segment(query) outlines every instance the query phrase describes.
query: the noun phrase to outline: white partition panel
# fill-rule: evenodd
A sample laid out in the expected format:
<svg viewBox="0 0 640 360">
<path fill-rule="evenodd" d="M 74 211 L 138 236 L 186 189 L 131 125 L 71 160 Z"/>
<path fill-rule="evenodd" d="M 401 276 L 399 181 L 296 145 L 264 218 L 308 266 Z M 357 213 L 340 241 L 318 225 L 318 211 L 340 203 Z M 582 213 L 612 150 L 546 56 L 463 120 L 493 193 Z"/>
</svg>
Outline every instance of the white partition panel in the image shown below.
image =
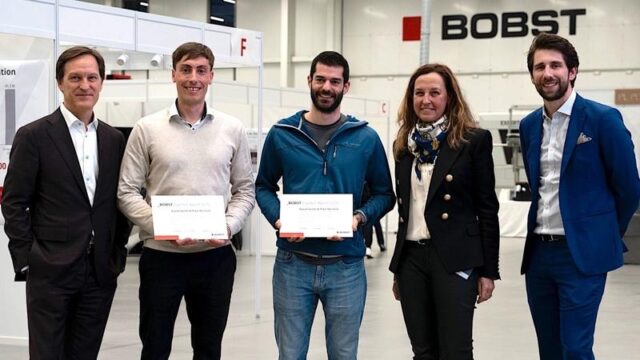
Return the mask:
<svg viewBox="0 0 640 360">
<path fill-rule="evenodd" d="M 103 88 L 100 94 L 100 100 L 110 100 L 112 99 L 116 100 L 138 100 L 142 102 L 146 101 L 148 98 L 148 89 L 150 85 L 146 81 L 124 80 L 106 80 L 103 85 Z"/>
<path fill-rule="evenodd" d="M 229 83 L 217 82 L 214 79 L 214 82 L 210 88 L 211 97 L 213 101 L 217 103 L 222 102 L 236 102 L 249 103 L 249 92 L 247 87 Z"/>
<path fill-rule="evenodd" d="M 0 32 L 5 33 L 45 38 L 55 38 L 55 0 L 24 1 L 14 0 L 0 0 Z"/>
<path fill-rule="evenodd" d="M 262 90 L 263 96 L 263 100 L 264 104 L 282 104 L 282 93 L 281 89 L 263 88 Z M 251 87 L 249 90 L 249 101 L 253 104 L 257 104 L 258 93 L 258 89 L 255 87 Z"/>
<path fill-rule="evenodd" d="M 4 247 L 0 253 L 0 263 L 3 267 L 0 271 L 0 292 L 3 294 L 0 297 L 0 314 L 2 319 L 0 322 L 0 343 L 22 345 L 26 345 L 28 333 L 26 316 L 25 287 L 26 282 L 13 282 L 13 269 L 10 254 Z M 8 243 L 8 238 L 4 232 L 0 232 L 0 241 L 3 245 Z M 4 226 L 4 219 L 0 217 L 1 226 Z"/>
<path fill-rule="evenodd" d="M 60 3 L 59 12 L 59 32 L 60 40 L 83 44 L 89 44 L 113 47 L 130 50 L 135 49 L 135 14 L 130 11 L 114 8 L 67 0 Z"/>
<path fill-rule="evenodd" d="M 112 102 L 106 103 L 104 116 L 101 119 L 109 119 L 108 123 L 112 126 L 117 127 L 130 127 L 132 123 L 134 123 L 144 116 L 144 103 L 139 101 L 118 101 L 116 102 Z M 98 111 L 95 111 L 97 115 L 99 115 Z"/>
<path fill-rule="evenodd" d="M 138 46 L 137 51 L 156 53 L 170 54 L 180 45 L 186 42 L 191 41 L 203 42 L 203 24 L 195 22 L 154 15 L 139 13 L 138 18 L 137 36 Z"/>
<path fill-rule="evenodd" d="M 262 33 L 246 30 L 223 27 L 151 14 L 146 14 L 105 6 L 70 0 L 0 0 L 0 33 L 49 39 L 53 39 L 53 56 L 57 55 L 61 41 L 99 47 L 101 52 L 114 52 L 113 48 L 169 56 L 177 46 L 189 41 L 203 42 L 211 47 L 218 56 L 215 67 L 257 67 L 258 85 L 257 95 L 251 105 L 229 104 L 220 104 L 220 107 L 245 119 L 249 118 L 252 125 L 261 128 L 262 108 Z M 144 81 L 106 81 L 100 103 L 94 108 L 98 116 L 117 126 L 131 126 L 142 116 L 166 107 L 175 99 L 175 86 L 168 79 L 162 82 Z M 3 295 L 0 304 L 0 342 L 27 344 L 27 334 L 24 283 L 12 283 L 13 270 L 10 264 L 9 253 L 0 251 L 0 280 L 0 291 Z M 254 241 L 258 244 L 256 255 L 256 279 L 260 278 L 260 232 L 255 232 Z M 256 316 L 260 310 L 260 283 L 256 280 Z M 53 78 L 49 90 L 53 97 L 58 94 Z M 19 51 L 11 49 L 0 52 L 10 58 Z M 52 111 L 59 104 L 56 99 L 50 102 Z M 0 240 L 7 241 L 3 233 Z"/>
<path fill-rule="evenodd" d="M 286 107 L 293 107 L 308 108 L 310 100 L 309 94 L 306 92 L 283 92 L 281 95 L 281 106 Z"/>
<path fill-rule="evenodd" d="M 362 99 L 350 98 L 349 101 L 345 101 L 341 106 L 341 110 L 345 113 L 350 114 L 366 114 L 366 100 Z"/>
<path fill-rule="evenodd" d="M 212 50 L 215 55 L 219 58 L 229 58 L 231 55 L 231 33 L 223 32 L 219 30 L 205 29 L 204 36 L 204 41 Z"/>
</svg>

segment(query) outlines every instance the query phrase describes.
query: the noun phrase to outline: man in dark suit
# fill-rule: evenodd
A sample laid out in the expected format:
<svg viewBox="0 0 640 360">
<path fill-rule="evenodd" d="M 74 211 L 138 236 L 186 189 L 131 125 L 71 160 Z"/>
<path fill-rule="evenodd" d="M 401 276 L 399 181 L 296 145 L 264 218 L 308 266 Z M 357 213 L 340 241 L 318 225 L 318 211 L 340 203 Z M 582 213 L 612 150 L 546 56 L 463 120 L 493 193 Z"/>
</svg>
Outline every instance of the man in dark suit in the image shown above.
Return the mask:
<svg viewBox="0 0 640 360">
<path fill-rule="evenodd" d="M 521 272 L 525 274 L 529 305 L 536 330 L 541 360 L 582 360 L 595 359 L 592 349 L 597 313 L 604 291 L 607 272 L 622 266 L 625 248 L 622 237 L 633 214 L 637 209 L 640 197 L 640 185 L 632 140 L 629 132 L 624 126 L 621 115 L 616 109 L 583 98 L 573 90 L 579 64 L 577 52 L 568 40 L 556 35 L 541 34 L 533 40 L 526 62 L 533 82 L 545 105 L 521 120 L 520 132 L 525 168 L 531 189 L 532 200 L 528 218 L 528 230 Z"/>
<path fill-rule="evenodd" d="M 56 65 L 56 76 L 58 87 L 65 97 L 63 103 L 55 112 L 18 129 L 14 140 L 4 187 L 2 210 L 5 220 L 5 231 L 9 238 L 9 247 L 17 280 L 26 280 L 26 288 L 30 359 L 95 359 L 98 353 L 116 287 L 116 277 L 124 270 L 128 224 L 116 208 L 116 195 L 120 163 L 125 145 L 124 135 L 94 117 L 93 108 L 98 99 L 105 75 L 104 60 L 98 52 L 86 47 L 72 47 L 61 54 Z"/>
</svg>

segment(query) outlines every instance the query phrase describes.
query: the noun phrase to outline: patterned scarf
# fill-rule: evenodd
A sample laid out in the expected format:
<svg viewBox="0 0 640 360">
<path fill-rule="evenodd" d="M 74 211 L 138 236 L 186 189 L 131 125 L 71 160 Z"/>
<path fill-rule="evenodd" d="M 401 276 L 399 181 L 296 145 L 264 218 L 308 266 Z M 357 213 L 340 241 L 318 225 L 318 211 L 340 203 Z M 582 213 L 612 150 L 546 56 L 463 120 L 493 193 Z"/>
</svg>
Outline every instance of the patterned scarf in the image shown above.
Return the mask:
<svg viewBox="0 0 640 360">
<path fill-rule="evenodd" d="M 435 161 L 442 143 L 447 137 L 448 120 L 444 117 L 433 123 L 424 123 L 418 122 L 413 130 L 408 137 L 408 146 L 409 150 L 415 157 L 417 159 L 415 169 L 418 180 L 421 180 L 421 173 L 419 169 L 419 164 L 433 164 Z"/>
</svg>

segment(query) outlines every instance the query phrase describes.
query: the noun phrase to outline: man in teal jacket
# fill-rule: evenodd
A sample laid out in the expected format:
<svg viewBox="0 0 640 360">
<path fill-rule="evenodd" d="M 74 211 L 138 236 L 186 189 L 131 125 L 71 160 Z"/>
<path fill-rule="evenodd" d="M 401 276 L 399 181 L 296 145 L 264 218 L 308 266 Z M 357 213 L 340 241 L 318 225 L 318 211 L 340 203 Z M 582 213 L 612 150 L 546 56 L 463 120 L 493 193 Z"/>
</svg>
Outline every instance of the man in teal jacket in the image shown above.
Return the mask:
<svg viewBox="0 0 640 360">
<path fill-rule="evenodd" d="M 276 194 L 279 190 L 278 181 L 283 178 L 283 194 L 353 194 L 353 238 L 283 238 L 278 235 L 277 244 L 278 248 L 273 277 L 273 287 L 275 322 L 275 334 L 281 360 L 306 358 L 310 333 L 318 301 L 322 301 L 326 322 L 326 340 L 329 359 L 357 359 L 358 335 L 366 298 L 366 278 L 363 260 L 365 246 L 360 225 L 376 221 L 393 208 L 395 199 L 385 151 L 377 133 L 364 122 L 340 112 L 340 104 L 343 96 L 349 89 L 349 66 L 343 56 L 335 52 L 327 51 L 320 54 L 313 60 L 308 80 L 312 102 L 310 111 L 301 111 L 286 119 L 279 121 L 269 132 L 265 141 L 256 186 L 257 200 L 263 214 L 275 229 L 280 229 L 280 203 Z M 372 197 L 361 205 L 361 200 L 365 181 L 369 185 Z"/>
</svg>

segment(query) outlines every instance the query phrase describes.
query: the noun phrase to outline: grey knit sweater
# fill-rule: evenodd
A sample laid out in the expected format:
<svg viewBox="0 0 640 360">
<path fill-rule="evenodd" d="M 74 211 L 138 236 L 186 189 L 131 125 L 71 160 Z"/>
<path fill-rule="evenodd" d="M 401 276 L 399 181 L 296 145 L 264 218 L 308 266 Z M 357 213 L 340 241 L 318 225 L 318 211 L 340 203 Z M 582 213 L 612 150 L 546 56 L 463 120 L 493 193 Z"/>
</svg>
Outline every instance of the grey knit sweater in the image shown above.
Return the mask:
<svg viewBox="0 0 640 360">
<path fill-rule="evenodd" d="M 180 117 L 175 105 L 143 118 L 135 126 L 129 138 L 122 162 L 118 192 L 118 204 L 120 209 L 132 222 L 140 227 L 140 238 L 145 241 L 145 247 L 172 252 L 196 252 L 211 249 L 205 242 L 189 246 L 179 247 L 168 241 L 153 241 L 153 221 L 150 200 L 153 195 L 223 195 L 226 206 L 226 222 L 232 234 L 239 232 L 253 208 L 255 201 L 255 191 L 247 137 L 242 124 L 238 119 L 208 108 L 201 127 L 190 128 Z M 140 190 L 146 187 L 146 198 L 141 197 Z"/>
</svg>

